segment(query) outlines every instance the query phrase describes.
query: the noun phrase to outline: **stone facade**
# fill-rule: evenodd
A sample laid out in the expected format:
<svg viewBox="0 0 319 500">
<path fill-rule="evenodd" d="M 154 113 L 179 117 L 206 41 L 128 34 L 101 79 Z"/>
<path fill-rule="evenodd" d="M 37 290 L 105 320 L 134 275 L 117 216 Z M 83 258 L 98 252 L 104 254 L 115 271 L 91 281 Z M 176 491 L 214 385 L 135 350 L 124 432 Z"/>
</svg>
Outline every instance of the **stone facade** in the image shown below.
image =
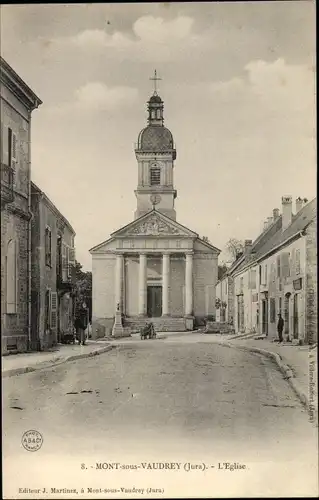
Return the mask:
<svg viewBox="0 0 319 500">
<path fill-rule="evenodd" d="M 23 352 L 29 348 L 31 328 L 31 288 L 30 277 L 31 253 L 30 222 L 31 218 L 30 205 L 30 134 L 31 112 L 41 104 L 40 100 L 5 61 L 1 57 L 1 313 L 2 353 L 13 352 Z"/>
<path fill-rule="evenodd" d="M 137 205 L 135 220 L 112 234 L 108 240 L 90 250 L 92 255 L 93 301 L 92 335 L 96 338 L 111 333 L 115 316 L 120 309 L 124 326 L 128 325 L 135 331 L 151 319 L 157 330 L 170 331 L 192 330 L 196 324 L 202 324 L 207 317 L 215 314 L 215 286 L 217 279 L 219 249 L 199 238 L 198 234 L 177 222 L 174 201 L 177 195 L 174 185 L 173 176 L 174 161 L 176 157 L 172 133 L 163 126 L 163 103 L 160 97 L 155 93 L 148 102 L 148 125 L 139 135 L 135 151 L 138 165 Z"/>
<path fill-rule="evenodd" d="M 73 269 L 75 258 L 74 242 L 75 232 L 69 223 L 48 198 L 33 182 L 31 188 L 31 204 L 33 216 L 32 221 L 31 237 L 32 271 L 31 275 L 32 285 L 32 330 L 31 334 L 32 348 L 42 350 L 49 348 L 62 341 L 66 335 L 71 335 L 73 331 Z"/>
<path fill-rule="evenodd" d="M 289 213 L 290 197 L 284 197 L 283 202 L 284 207 L 283 215 L 269 226 L 271 237 L 266 237 L 260 246 L 260 235 L 251 246 L 249 255 L 240 259 L 238 263 L 233 265 L 224 279 L 218 284 L 216 294 L 224 298 L 225 290 L 225 284 L 231 277 L 234 282 L 234 290 L 228 287 L 227 300 L 234 303 L 234 324 L 236 333 L 256 333 L 265 335 L 272 339 L 277 338 L 277 331 L 278 313 L 284 318 L 284 337 L 295 342 L 312 344 L 317 341 L 317 280 L 316 207 L 315 200 L 302 207 L 295 214 Z M 284 217 L 288 218 L 288 223 L 281 225 Z"/>
</svg>

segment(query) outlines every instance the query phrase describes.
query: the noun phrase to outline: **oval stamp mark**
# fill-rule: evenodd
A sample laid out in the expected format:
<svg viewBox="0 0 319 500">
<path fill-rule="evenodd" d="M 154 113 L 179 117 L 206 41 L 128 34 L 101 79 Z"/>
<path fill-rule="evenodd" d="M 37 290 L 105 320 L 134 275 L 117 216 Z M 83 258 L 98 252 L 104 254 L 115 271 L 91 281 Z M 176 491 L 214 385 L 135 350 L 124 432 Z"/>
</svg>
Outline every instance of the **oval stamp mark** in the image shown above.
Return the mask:
<svg viewBox="0 0 319 500">
<path fill-rule="evenodd" d="M 28 451 L 34 452 L 39 450 L 41 447 L 43 443 L 43 437 L 41 433 L 39 431 L 35 430 L 29 430 L 25 432 L 24 433 L 22 437 L 22 444 L 24 448 Z"/>
</svg>

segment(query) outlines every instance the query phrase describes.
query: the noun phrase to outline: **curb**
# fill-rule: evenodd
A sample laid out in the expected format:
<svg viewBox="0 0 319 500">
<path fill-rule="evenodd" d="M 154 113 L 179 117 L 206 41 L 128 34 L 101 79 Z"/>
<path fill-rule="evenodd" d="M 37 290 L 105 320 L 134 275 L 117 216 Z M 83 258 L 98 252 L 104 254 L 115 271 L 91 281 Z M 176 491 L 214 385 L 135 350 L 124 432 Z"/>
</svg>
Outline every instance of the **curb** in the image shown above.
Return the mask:
<svg viewBox="0 0 319 500">
<path fill-rule="evenodd" d="M 63 359 L 59 358 L 56 361 L 39 363 L 38 365 L 30 366 L 8 370 L 2 373 L 2 378 L 10 377 L 45 369 L 72 361 L 82 358 L 82 359 L 96 356 L 104 353 L 116 347 L 115 345 L 108 345 L 100 349 L 87 353 L 85 353 L 69 356 Z"/>
<path fill-rule="evenodd" d="M 318 415 L 316 415 L 316 412 L 311 405 L 307 396 L 300 387 L 290 367 L 283 362 L 281 356 L 277 353 L 272 352 L 267 350 L 254 347 L 240 345 L 236 345 L 228 342 L 216 342 L 219 344 L 249 352 L 252 352 L 263 355 L 269 358 L 276 363 L 279 369 L 284 376 L 302 404 L 304 406 L 312 420 L 317 426 L 318 420 Z"/>
</svg>

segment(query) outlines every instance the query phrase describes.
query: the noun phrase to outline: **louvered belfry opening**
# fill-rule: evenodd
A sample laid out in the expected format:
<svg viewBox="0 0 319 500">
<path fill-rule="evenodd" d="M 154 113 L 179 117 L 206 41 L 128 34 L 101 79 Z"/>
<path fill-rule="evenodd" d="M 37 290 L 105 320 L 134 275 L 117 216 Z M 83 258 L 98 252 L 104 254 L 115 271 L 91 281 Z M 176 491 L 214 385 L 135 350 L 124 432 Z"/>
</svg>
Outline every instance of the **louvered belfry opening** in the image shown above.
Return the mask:
<svg viewBox="0 0 319 500">
<path fill-rule="evenodd" d="M 150 172 L 150 181 L 151 185 L 160 185 L 161 181 L 160 176 L 161 178 L 161 172 L 159 167 L 151 167 Z"/>
</svg>

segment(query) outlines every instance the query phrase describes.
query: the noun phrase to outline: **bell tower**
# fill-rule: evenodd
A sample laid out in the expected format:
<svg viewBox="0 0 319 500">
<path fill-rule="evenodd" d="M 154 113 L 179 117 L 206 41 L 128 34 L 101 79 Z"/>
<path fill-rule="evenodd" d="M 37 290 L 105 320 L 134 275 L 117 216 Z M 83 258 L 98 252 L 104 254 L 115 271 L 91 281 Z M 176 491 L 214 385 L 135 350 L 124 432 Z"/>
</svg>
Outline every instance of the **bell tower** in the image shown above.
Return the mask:
<svg viewBox="0 0 319 500">
<path fill-rule="evenodd" d="M 139 133 L 138 140 L 135 149 L 136 158 L 138 163 L 138 184 L 135 193 L 137 200 L 137 208 L 135 212 L 135 219 L 152 210 L 153 206 L 156 204 L 156 209 L 176 221 L 176 212 L 174 207 L 174 203 L 177 193 L 174 187 L 173 171 L 176 154 L 172 133 L 164 126 L 164 104 L 157 92 L 157 81 L 161 80 L 159 79 L 155 70 L 154 77 L 150 78 L 154 83 L 154 91 L 148 102 L 148 125 Z"/>
</svg>

